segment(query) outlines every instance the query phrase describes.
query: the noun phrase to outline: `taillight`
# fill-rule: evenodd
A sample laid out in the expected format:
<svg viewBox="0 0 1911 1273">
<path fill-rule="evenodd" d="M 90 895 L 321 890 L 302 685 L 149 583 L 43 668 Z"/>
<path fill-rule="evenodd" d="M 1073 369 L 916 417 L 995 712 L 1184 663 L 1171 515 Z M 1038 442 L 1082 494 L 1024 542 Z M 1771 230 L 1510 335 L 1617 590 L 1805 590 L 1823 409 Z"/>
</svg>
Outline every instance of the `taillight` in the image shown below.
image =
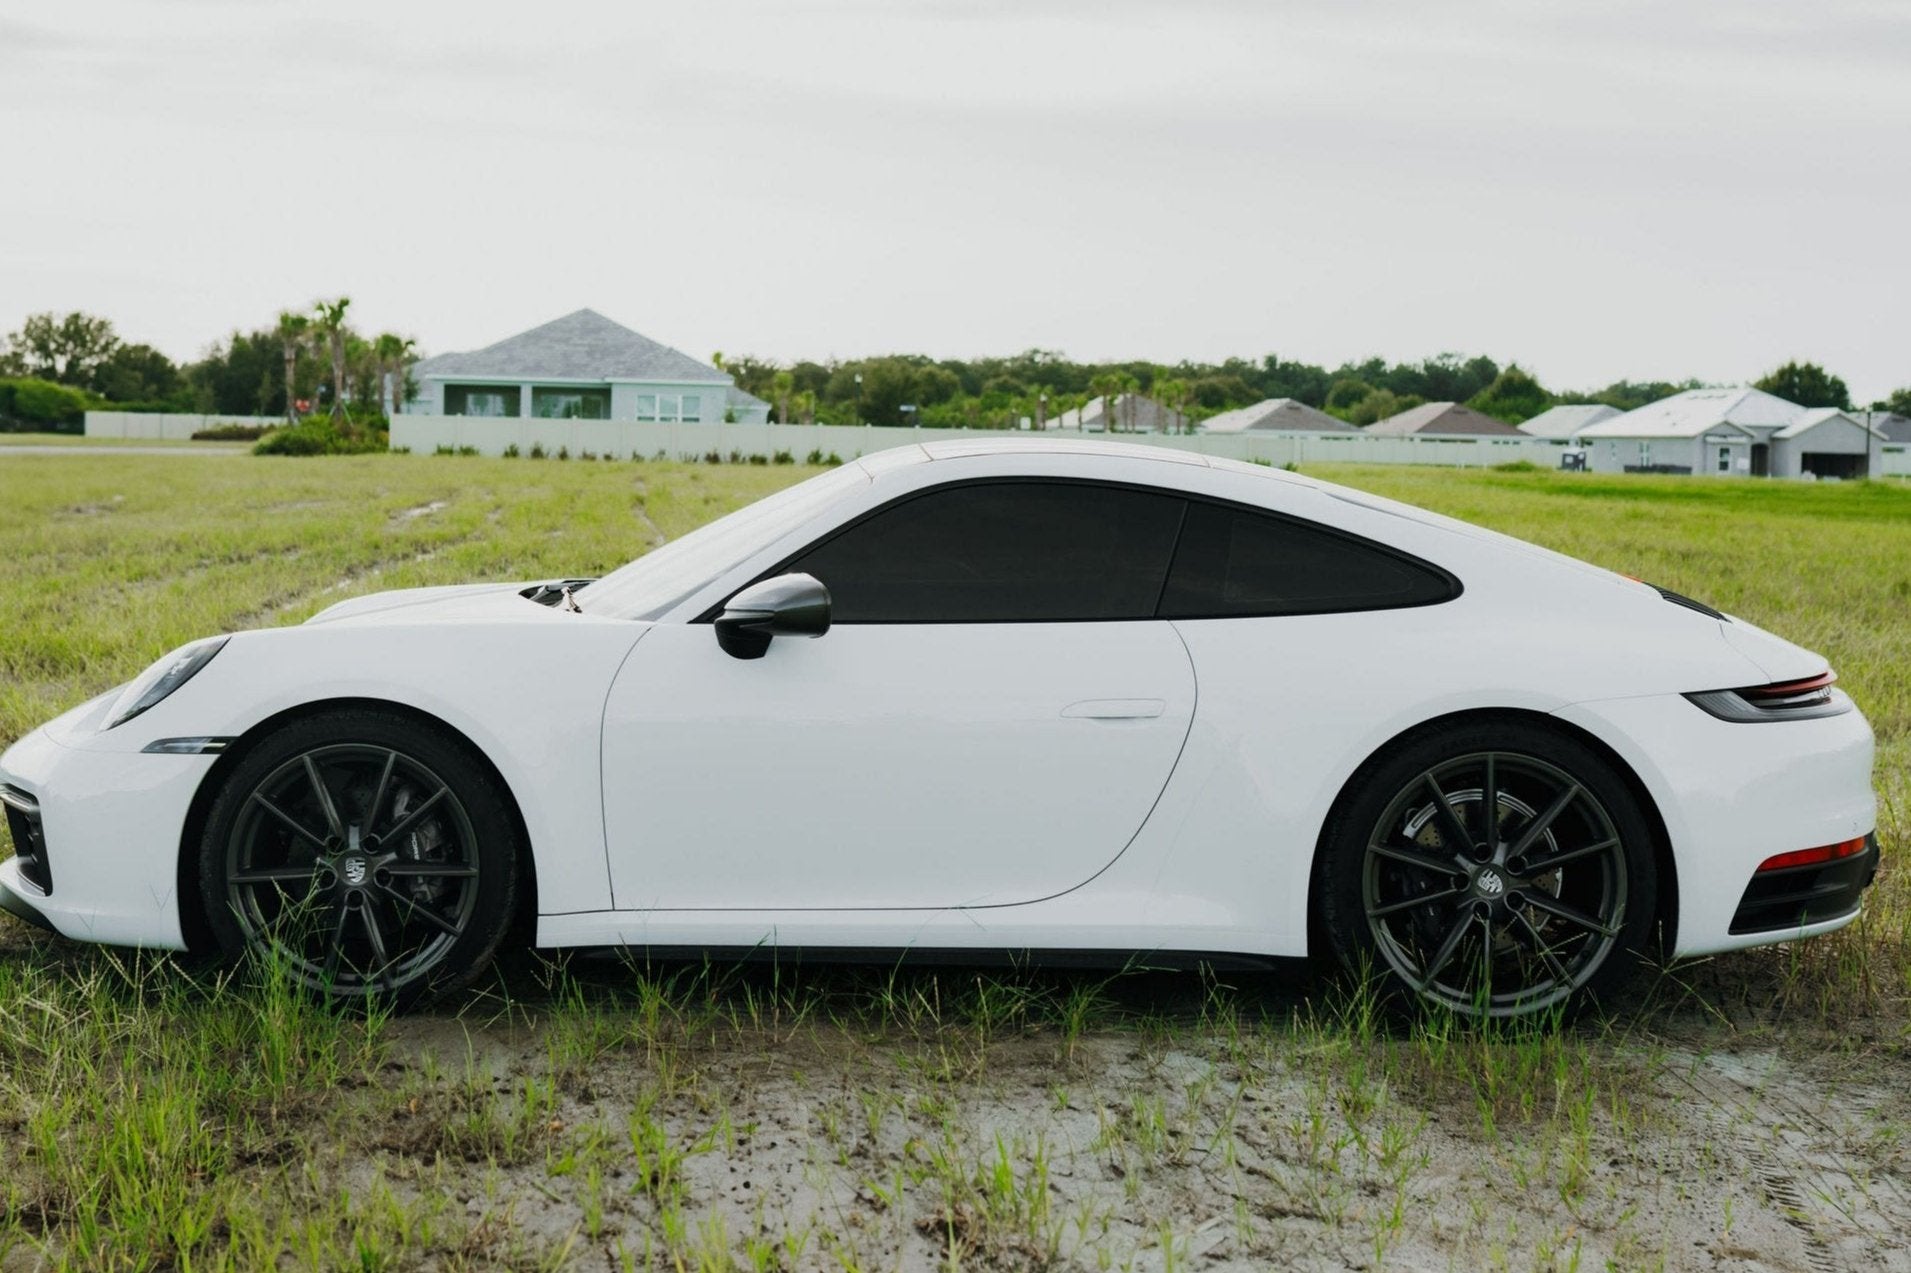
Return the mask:
<svg viewBox="0 0 1911 1273">
<path fill-rule="evenodd" d="M 1828 863 L 1859 854 L 1866 848 L 1867 838 L 1862 836 L 1834 844 L 1783 853 L 1767 858 L 1757 869 L 1757 873 Z"/>
<path fill-rule="evenodd" d="M 1850 711 L 1853 706 L 1849 697 L 1834 687 L 1835 675 L 1828 670 L 1812 677 L 1734 689 L 1689 693 L 1684 696 L 1710 714 L 1722 720 L 1744 723 L 1758 723 L 1827 717 Z"/>
</svg>

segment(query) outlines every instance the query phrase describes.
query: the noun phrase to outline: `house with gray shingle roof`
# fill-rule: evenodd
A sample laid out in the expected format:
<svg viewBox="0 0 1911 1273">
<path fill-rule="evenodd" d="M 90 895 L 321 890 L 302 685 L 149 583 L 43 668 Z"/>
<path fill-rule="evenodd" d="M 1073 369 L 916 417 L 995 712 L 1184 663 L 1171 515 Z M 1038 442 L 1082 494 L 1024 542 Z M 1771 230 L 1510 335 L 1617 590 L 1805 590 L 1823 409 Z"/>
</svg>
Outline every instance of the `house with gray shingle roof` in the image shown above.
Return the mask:
<svg viewBox="0 0 1911 1273">
<path fill-rule="evenodd" d="M 1350 433 L 1355 432 L 1354 426 L 1292 398 L 1270 398 L 1249 406 L 1219 413 L 1201 422 L 1201 430 L 1214 434 L 1280 431 L 1304 431 Z"/>
<path fill-rule="evenodd" d="M 1455 402 L 1429 402 L 1371 424 L 1364 432 L 1375 436 L 1468 435 L 1523 436 L 1518 429 L 1511 425 Z"/>
<path fill-rule="evenodd" d="M 410 370 L 419 392 L 406 411 L 434 415 L 624 420 L 696 423 L 726 421 L 765 423 L 769 404 L 736 388 L 732 377 L 718 368 L 640 334 L 589 309 L 583 309 L 475 351 L 440 354 L 417 362 Z"/>
<path fill-rule="evenodd" d="M 1604 404 L 1562 404 L 1553 407 L 1519 424 L 1517 429 L 1530 436 L 1559 440 L 1568 440 L 1576 437 L 1584 428 L 1621 415 L 1620 409 Z"/>
<path fill-rule="evenodd" d="M 1834 408 L 1807 408 L 1752 387 L 1743 385 L 1684 391 L 1582 429 L 1578 436 L 1587 448 L 1589 467 L 1598 472 L 1668 472 L 1710 475 L 1852 478 L 1876 471 L 1882 437 L 1851 414 Z"/>
</svg>

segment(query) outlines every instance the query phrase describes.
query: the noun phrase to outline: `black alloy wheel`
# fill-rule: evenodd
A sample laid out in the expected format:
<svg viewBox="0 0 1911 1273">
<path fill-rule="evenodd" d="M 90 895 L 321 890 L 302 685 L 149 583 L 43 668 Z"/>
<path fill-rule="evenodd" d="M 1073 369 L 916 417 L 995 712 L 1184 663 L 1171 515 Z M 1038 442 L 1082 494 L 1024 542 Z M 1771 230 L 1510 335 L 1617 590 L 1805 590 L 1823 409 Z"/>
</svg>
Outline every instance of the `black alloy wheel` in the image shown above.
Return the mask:
<svg viewBox="0 0 1911 1273">
<path fill-rule="evenodd" d="M 1448 726 L 1371 767 L 1362 788 L 1337 817 L 1321 876 L 1321 911 L 1343 965 L 1383 970 L 1397 992 L 1471 1016 L 1509 1019 L 1585 1003 L 1633 969 L 1655 919 L 1656 891 L 1650 833 L 1627 787 L 1606 761 L 1576 740 L 1525 724 Z"/>
<path fill-rule="evenodd" d="M 358 1000 L 378 993 L 405 1004 L 467 984 L 490 959 L 510 921 L 516 893 L 516 850 L 513 819 L 489 775 L 454 741 L 399 716 L 356 710 L 297 720 L 252 749 L 234 770 L 213 807 L 201 849 L 201 884 L 208 920 L 226 953 L 263 952 L 306 989 L 334 998 Z"/>
</svg>

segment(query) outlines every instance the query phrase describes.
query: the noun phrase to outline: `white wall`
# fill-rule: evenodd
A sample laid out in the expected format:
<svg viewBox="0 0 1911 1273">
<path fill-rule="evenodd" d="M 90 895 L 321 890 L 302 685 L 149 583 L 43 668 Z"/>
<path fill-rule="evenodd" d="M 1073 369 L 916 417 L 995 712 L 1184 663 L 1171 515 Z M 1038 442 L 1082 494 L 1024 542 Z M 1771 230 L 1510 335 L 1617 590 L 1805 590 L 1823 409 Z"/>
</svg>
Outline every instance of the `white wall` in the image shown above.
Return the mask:
<svg viewBox="0 0 1911 1273">
<path fill-rule="evenodd" d="M 283 417 L 272 417 L 175 413 L 142 413 L 86 411 L 84 433 L 88 437 L 186 440 L 195 432 L 220 425 L 236 424 L 251 427 L 267 427 L 284 423 Z"/>
<path fill-rule="evenodd" d="M 404 414 L 393 420 L 392 445 L 427 454 L 441 446 L 473 448 L 495 456 L 514 443 L 527 454 L 534 443 L 553 454 L 562 446 L 574 457 L 586 452 L 603 455 L 697 459 L 710 452 L 771 456 L 784 450 L 800 461 L 814 449 L 846 460 L 910 442 L 1032 435 L 980 430 L 757 424 L 669 424 L 628 421 L 557 420 Z M 1355 434 L 1282 433 L 1211 435 L 1117 434 L 1115 440 L 1274 463 L 1347 462 L 1485 466 L 1523 460 L 1554 469 L 1565 443 L 1544 439 L 1491 437 L 1389 438 Z"/>
</svg>

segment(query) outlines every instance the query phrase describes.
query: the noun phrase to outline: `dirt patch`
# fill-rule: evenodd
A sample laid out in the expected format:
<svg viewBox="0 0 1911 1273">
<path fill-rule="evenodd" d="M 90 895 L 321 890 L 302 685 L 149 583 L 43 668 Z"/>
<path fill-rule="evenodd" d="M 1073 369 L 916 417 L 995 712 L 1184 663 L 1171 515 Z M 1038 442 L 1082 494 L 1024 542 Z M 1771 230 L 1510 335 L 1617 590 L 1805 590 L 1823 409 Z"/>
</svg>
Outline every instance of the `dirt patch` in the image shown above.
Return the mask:
<svg viewBox="0 0 1911 1273">
<path fill-rule="evenodd" d="M 393 1039 L 396 1064 L 442 1075 L 429 1095 L 403 1097 L 361 1168 L 405 1196 L 443 1188 L 445 1166 L 485 1163 L 485 1183 L 464 1201 L 547 1250 L 569 1249 L 577 1267 L 617 1267 L 622 1253 L 647 1250 L 784 1250 L 789 1267 L 925 1267 L 947 1260 L 988 1267 L 1288 1268 L 1627 1267 L 1793 1269 L 1911 1269 L 1904 1132 L 1911 1101 L 1889 1073 L 1798 1063 L 1773 1052 L 1641 1051 L 1620 1056 L 1608 1074 L 1625 1099 L 1581 1104 L 1566 1090 L 1521 1117 L 1489 1121 L 1465 1092 L 1434 1083 L 1418 1091 L 1362 1070 L 1367 1063 L 1339 1047 L 1322 1051 L 1289 1035 L 1091 1034 L 1066 1042 L 1049 1031 L 993 1041 L 962 1033 L 875 1041 L 829 1027 L 782 1036 L 741 1033 L 660 1041 L 615 1023 L 588 1060 L 558 1061 L 568 1046 L 545 1031 L 401 1023 Z"/>
</svg>

